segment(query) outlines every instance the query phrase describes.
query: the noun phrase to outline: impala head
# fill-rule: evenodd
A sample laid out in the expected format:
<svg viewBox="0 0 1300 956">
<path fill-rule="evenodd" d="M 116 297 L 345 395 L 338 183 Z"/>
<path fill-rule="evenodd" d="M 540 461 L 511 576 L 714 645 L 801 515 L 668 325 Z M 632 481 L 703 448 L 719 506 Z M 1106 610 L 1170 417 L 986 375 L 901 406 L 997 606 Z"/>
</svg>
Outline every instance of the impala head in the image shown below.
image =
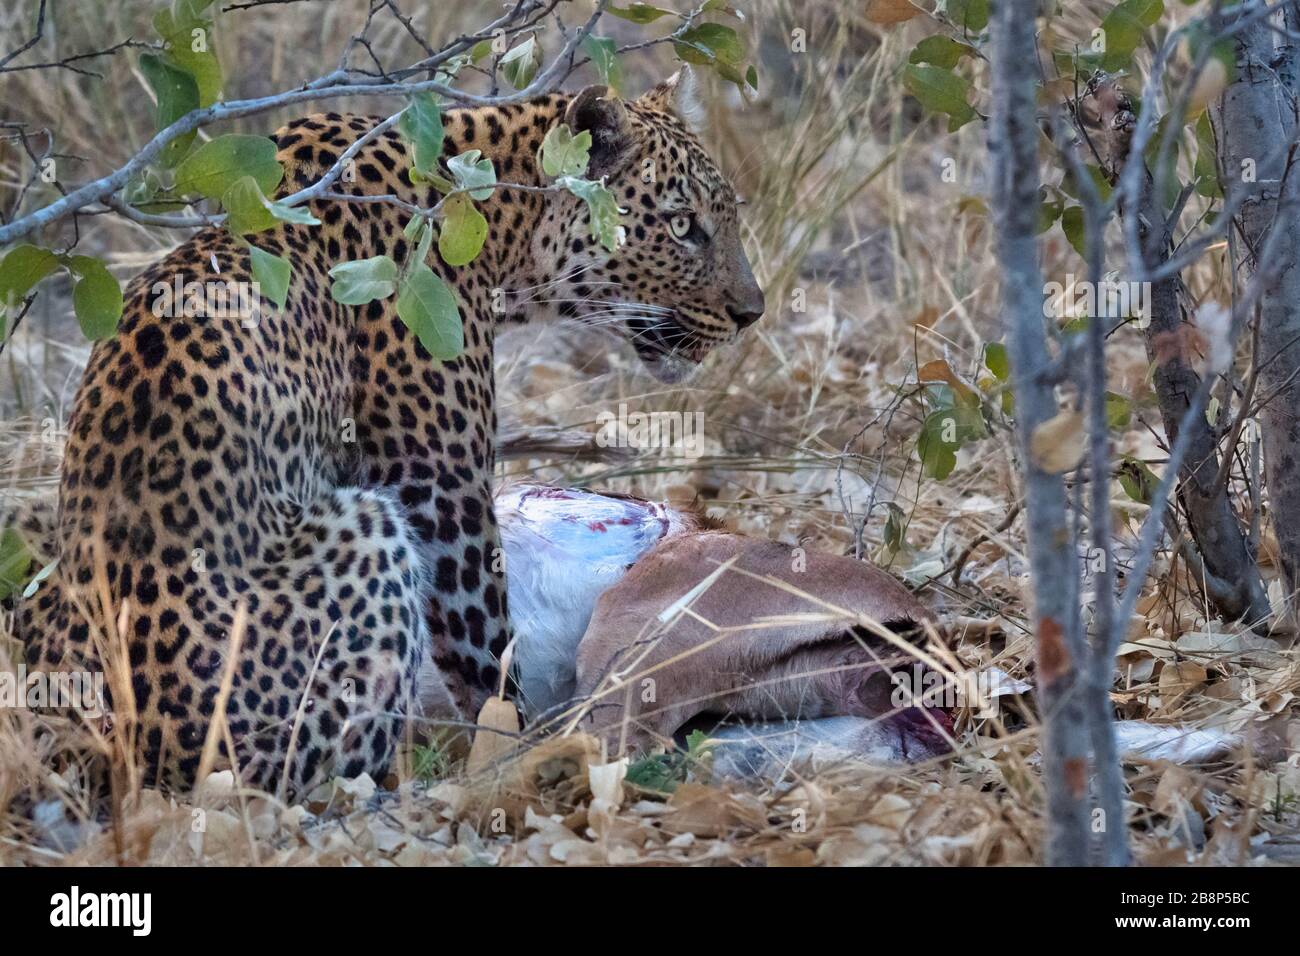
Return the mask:
<svg viewBox="0 0 1300 956">
<path fill-rule="evenodd" d="M 636 100 L 623 102 L 601 86 L 587 87 L 568 102 L 562 119 L 575 133 L 590 132 L 592 141 L 587 178 L 605 180 L 622 210 L 623 242 L 611 253 L 592 238 L 585 206 L 574 197 L 560 196 L 548 208 L 549 224 L 534 241 L 534 254 L 549 274 L 564 277 L 555 287 L 567 304 L 562 314 L 611 328 L 629 341 L 653 375 L 670 383 L 687 377 L 714 347 L 731 342 L 764 314 L 764 298 L 742 246 L 737 211 L 740 199 L 696 136 L 704 114 L 693 73 L 687 67 Z M 548 242 L 541 234 L 559 231 L 560 241 Z"/>
</svg>

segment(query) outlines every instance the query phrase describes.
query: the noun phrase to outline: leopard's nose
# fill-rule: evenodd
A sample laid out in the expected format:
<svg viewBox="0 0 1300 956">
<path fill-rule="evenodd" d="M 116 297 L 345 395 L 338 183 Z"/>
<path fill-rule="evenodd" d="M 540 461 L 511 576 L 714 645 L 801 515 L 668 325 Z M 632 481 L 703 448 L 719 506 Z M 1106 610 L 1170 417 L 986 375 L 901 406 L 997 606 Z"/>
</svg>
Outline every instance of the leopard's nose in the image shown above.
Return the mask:
<svg viewBox="0 0 1300 956">
<path fill-rule="evenodd" d="M 753 324 L 763 315 L 765 307 L 765 298 L 763 290 L 756 280 L 746 257 L 742 250 L 733 269 L 731 280 L 724 287 L 724 298 L 727 313 L 741 330 Z"/>
<path fill-rule="evenodd" d="M 726 312 L 739 329 L 745 329 L 759 320 L 765 311 L 761 298 L 756 308 L 751 305 L 739 307 L 730 304 L 726 305 Z"/>
</svg>

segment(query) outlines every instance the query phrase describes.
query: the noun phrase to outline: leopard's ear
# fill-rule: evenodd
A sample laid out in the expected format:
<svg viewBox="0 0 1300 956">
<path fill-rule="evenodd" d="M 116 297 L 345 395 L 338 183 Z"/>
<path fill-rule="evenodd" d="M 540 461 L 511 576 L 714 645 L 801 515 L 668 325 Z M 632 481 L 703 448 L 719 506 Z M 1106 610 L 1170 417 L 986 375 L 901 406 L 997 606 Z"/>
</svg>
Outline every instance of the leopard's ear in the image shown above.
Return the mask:
<svg viewBox="0 0 1300 956">
<path fill-rule="evenodd" d="M 638 103 L 647 107 L 674 114 L 693 132 L 700 132 L 705 125 L 706 111 L 700 93 L 698 77 L 689 65 L 684 64 L 677 72 L 639 98 Z"/>
<path fill-rule="evenodd" d="M 622 102 L 603 85 L 585 87 L 571 102 L 566 111 L 564 121 L 575 134 L 585 131 L 590 132 L 592 139 L 587 177 L 596 179 L 616 173 L 628 160 L 634 152 L 634 136 L 626 110 Z"/>
</svg>

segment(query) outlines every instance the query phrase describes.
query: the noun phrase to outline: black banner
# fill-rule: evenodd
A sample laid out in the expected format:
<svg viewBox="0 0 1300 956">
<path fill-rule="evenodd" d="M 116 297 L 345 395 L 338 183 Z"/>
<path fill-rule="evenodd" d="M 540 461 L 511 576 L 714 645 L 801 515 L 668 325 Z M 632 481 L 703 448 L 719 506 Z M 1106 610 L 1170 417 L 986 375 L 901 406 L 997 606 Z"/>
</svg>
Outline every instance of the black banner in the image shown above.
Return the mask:
<svg viewBox="0 0 1300 956">
<path fill-rule="evenodd" d="M 707 924 L 731 943 L 753 933 L 762 941 L 772 932 L 808 933 L 911 925 L 949 938 L 969 932 L 986 941 L 1025 942 L 1024 932 L 1048 932 L 1071 939 L 1198 934 L 1222 942 L 1259 929 L 1278 931 L 1294 922 L 1294 887 L 1288 870 L 1272 867 L 1244 869 L 1047 870 L 1039 869 L 664 869 L 452 869 L 90 869 L 50 868 L 0 871 L 8 934 L 92 935 L 128 946 L 164 942 L 256 940 L 257 945 L 375 943 L 392 934 L 410 938 L 428 932 L 506 929 L 510 946 L 524 944 L 517 934 L 572 922 L 585 933 L 614 918 L 645 930 L 646 921 L 687 920 L 692 938 Z M 625 935 L 620 945 L 636 945 Z"/>
</svg>

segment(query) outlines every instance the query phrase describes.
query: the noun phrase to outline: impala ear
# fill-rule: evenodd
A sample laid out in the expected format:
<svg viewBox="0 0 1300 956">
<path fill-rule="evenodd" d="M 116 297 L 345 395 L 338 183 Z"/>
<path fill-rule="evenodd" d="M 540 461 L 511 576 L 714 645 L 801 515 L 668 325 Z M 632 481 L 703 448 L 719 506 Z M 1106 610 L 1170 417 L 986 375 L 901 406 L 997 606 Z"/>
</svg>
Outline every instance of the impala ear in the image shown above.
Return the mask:
<svg viewBox="0 0 1300 956">
<path fill-rule="evenodd" d="M 642 96 L 638 102 L 646 106 L 676 115 L 693 132 L 701 132 L 705 125 L 706 111 L 700 93 L 698 77 L 689 65 L 684 64 L 677 72 Z"/>
<path fill-rule="evenodd" d="M 627 162 L 634 150 L 634 136 L 624 105 L 606 86 L 587 86 L 575 97 L 566 110 L 564 121 L 575 135 L 583 131 L 590 132 L 592 139 L 587 177 L 595 179 L 614 174 Z"/>
</svg>

